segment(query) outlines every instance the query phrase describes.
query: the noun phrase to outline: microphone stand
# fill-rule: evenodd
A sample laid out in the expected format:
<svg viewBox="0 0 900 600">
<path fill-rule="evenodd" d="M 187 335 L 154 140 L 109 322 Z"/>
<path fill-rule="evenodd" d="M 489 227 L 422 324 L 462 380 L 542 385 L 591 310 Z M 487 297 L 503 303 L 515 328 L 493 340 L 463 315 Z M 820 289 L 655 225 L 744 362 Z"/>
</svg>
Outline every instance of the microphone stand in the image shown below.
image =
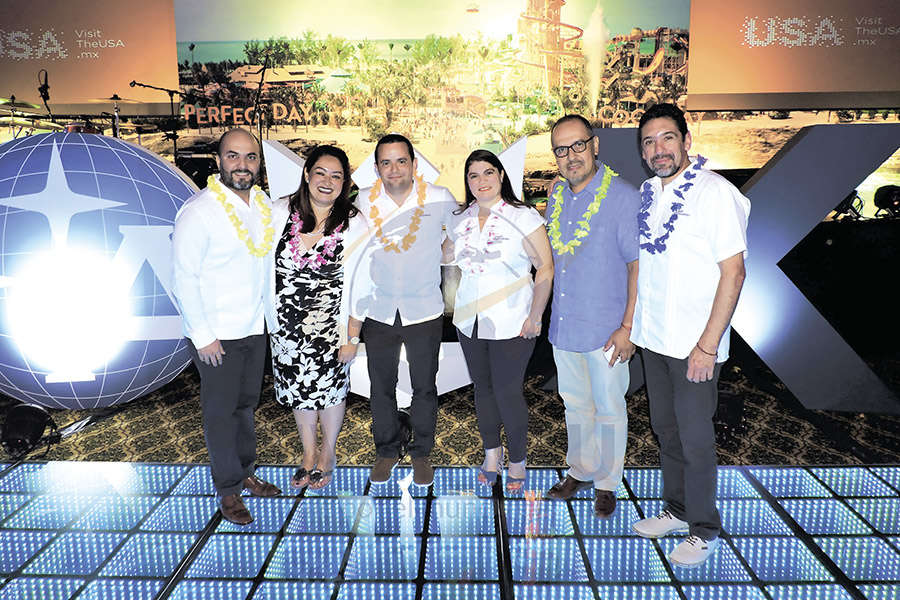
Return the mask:
<svg viewBox="0 0 900 600">
<path fill-rule="evenodd" d="M 44 105 L 50 117 L 51 122 L 56 123 L 55 118 L 48 104 L 50 98 L 49 91 L 50 86 L 48 84 L 48 71 L 42 68 L 38 73 L 38 83 L 39 81 L 38 91 Z M 41 82 L 41 75 L 43 72 L 43 82 Z"/>
<path fill-rule="evenodd" d="M 178 137 L 177 130 L 177 119 L 175 109 L 174 98 L 177 94 L 181 99 L 186 100 L 194 95 L 184 93 L 179 90 L 170 89 L 147 84 L 132 80 L 129 84 L 132 87 L 139 87 L 161 91 L 168 93 L 169 97 L 172 120 L 172 131 L 165 134 L 166 139 L 170 139 L 173 144 L 173 161 L 177 160 L 177 141 Z"/>
<path fill-rule="evenodd" d="M 259 110 L 262 88 L 264 83 L 265 73 L 269 66 L 270 58 L 268 51 L 265 55 L 264 63 L 261 70 L 257 72 L 260 74 L 260 79 L 254 103 L 254 113 L 257 117 L 258 121 L 257 125 L 258 129 L 260 144 L 262 140 L 263 117 L 260 113 Z"/>
</svg>

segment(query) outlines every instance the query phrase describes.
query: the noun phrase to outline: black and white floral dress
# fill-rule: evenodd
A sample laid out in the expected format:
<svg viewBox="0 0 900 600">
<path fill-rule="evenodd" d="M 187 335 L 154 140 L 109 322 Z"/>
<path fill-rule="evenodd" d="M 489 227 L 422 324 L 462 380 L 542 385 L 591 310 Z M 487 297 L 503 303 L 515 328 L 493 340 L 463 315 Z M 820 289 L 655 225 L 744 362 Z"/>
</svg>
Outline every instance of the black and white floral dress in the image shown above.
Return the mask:
<svg viewBox="0 0 900 600">
<path fill-rule="evenodd" d="M 338 360 L 340 345 L 339 325 L 343 275 L 342 255 L 344 251 L 343 240 L 338 240 L 332 256 L 323 253 L 324 263 L 317 270 L 309 265 L 300 267 L 294 259 L 290 245 L 291 235 L 291 223 L 289 219 L 277 246 L 275 257 L 275 306 L 280 329 L 270 334 L 276 402 L 291 409 L 320 410 L 336 405 L 345 400 L 350 386 L 347 367 Z M 322 251 L 324 236 L 305 256 L 310 257 Z"/>
</svg>

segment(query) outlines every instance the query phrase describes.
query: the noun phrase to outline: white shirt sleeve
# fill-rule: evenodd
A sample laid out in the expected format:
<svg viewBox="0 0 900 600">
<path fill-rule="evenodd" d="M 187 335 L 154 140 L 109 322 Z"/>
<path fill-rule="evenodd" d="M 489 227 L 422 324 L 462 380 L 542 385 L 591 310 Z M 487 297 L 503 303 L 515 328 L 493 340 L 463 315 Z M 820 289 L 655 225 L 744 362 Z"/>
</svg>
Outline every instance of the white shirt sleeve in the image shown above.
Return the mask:
<svg viewBox="0 0 900 600">
<path fill-rule="evenodd" d="M 710 189 L 705 191 L 703 208 L 706 218 L 707 237 L 714 260 L 718 263 L 739 253 L 744 253 L 745 259 L 747 252 L 747 242 L 746 233 L 750 208 L 749 200 L 745 197 L 732 185 L 725 180 L 718 177 L 710 180 Z"/>
<path fill-rule="evenodd" d="M 174 292 L 179 305 L 187 337 L 191 340 L 196 348 L 202 348 L 215 341 L 216 337 L 206 318 L 202 294 L 202 277 L 203 261 L 209 245 L 209 233 L 199 212 L 188 204 L 176 218 L 173 237 Z"/>
</svg>

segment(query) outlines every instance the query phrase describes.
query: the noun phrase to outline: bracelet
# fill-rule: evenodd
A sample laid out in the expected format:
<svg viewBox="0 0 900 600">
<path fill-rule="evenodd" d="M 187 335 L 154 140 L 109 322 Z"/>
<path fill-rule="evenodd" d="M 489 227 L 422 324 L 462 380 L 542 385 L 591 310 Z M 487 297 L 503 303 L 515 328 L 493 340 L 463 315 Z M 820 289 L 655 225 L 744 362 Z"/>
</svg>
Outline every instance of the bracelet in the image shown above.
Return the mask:
<svg viewBox="0 0 900 600">
<path fill-rule="evenodd" d="M 698 349 L 704 354 L 710 356 L 717 356 L 717 354 L 715 353 L 711 353 L 706 351 L 701 347 L 699 345 L 699 341 L 696 345 L 697 349 Z"/>
<path fill-rule="evenodd" d="M 622 322 L 621 324 L 621 328 L 624 328 L 630 331 L 631 329 L 632 331 L 632 326 L 627 325 Z"/>
</svg>

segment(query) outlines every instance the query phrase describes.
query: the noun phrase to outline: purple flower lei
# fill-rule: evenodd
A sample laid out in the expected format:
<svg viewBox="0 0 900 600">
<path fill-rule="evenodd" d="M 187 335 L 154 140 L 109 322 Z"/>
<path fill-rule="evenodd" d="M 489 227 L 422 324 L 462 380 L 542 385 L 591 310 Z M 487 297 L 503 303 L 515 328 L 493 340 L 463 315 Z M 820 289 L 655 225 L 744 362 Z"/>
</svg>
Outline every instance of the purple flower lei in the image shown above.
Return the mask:
<svg viewBox="0 0 900 600">
<path fill-rule="evenodd" d="M 675 228 L 675 224 L 685 199 L 684 195 L 693 185 L 692 181 L 696 176 L 695 171 L 699 171 L 708 160 L 698 154 L 691 168 L 684 173 L 685 182 L 674 189 L 674 193 L 680 201 L 672 202 L 670 209 L 671 213 L 669 218 L 662 226 L 665 232 L 654 240 L 640 243 L 640 248 L 646 250 L 652 254 L 661 253 L 666 250 L 666 241 Z M 643 184 L 641 191 L 641 203 L 638 215 L 639 239 L 645 238 L 649 241 L 651 237 L 650 227 L 647 222 L 653 200 L 653 189 L 649 180 Z"/>
<path fill-rule="evenodd" d="M 343 225 L 338 226 L 331 235 L 327 236 L 322 242 L 322 252 L 317 252 L 311 257 L 304 256 L 300 249 L 300 238 L 303 222 L 299 217 L 298 213 L 294 212 L 290 215 L 292 224 L 290 233 L 292 237 L 288 243 L 293 259 L 301 270 L 307 266 L 314 270 L 318 270 L 326 261 L 326 256 L 330 258 L 333 257 L 337 243 L 342 237 L 340 233 Z"/>
</svg>

